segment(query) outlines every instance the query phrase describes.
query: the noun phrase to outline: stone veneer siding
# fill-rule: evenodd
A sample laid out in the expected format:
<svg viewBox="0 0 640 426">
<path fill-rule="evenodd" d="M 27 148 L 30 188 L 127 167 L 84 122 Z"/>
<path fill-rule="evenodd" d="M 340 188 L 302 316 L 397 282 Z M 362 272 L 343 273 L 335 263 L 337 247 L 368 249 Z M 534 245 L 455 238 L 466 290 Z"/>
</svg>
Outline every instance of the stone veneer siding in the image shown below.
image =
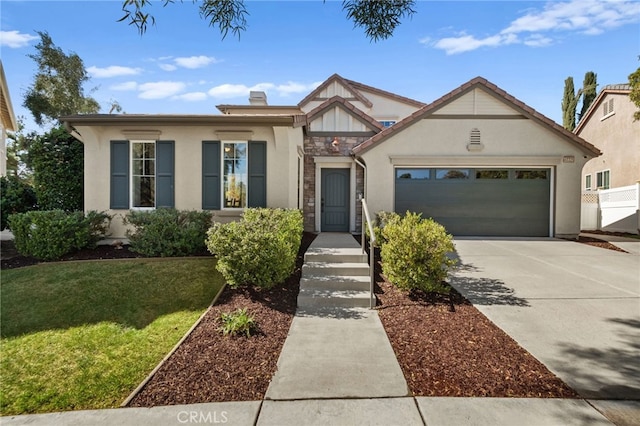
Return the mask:
<svg viewBox="0 0 640 426">
<path fill-rule="evenodd" d="M 351 149 L 368 139 L 368 137 L 359 137 L 337 136 L 340 142 L 337 152 L 333 148 L 331 144 L 335 137 L 317 136 L 306 136 L 304 142 L 304 167 L 303 198 L 304 230 L 310 232 L 315 232 L 315 195 L 316 197 L 315 179 L 316 165 L 313 158 L 320 156 L 325 157 L 351 157 Z M 360 193 L 364 194 L 364 173 L 363 168 L 356 164 L 356 195 Z M 361 205 L 358 201 L 356 204 L 356 232 L 361 232 L 362 218 L 362 210 Z"/>
</svg>

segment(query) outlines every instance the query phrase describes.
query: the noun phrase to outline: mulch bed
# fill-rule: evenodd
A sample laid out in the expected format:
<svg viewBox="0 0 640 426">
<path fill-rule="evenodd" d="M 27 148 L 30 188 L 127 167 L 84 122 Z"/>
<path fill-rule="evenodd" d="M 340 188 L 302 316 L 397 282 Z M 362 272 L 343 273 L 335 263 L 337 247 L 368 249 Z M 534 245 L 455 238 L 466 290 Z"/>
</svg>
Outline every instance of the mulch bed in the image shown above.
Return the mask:
<svg viewBox="0 0 640 426">
<path fill-rule="evenodd" d="M 379 314 L 412 392 L 415 396 L 561 397 L 570 398 L 579 396 L 456 292 L 449 297 L 399 291 L 378 274 L 376 290 L 379 301 Z M 217 302 L 205 315 L 200 323 L 177 350 L 159 369 L 128 405 L 141 407 L 219 401 L 262 400 L 277 366 L 277 362 L 295 312 L 303 254 L 316 236 L 305 233 L 294 273 L 284 284 L 270 290 L 237 289 L 225 288 Z M 245 307 L 254 317 L 259 327 L 259 333 L 249 338 L 224 336 L 219 331 L 221 313 L 233 311 Z M 102 246 L 94 251 L 76 253 L 67 260 L 140 257 L 125 247 L 120 249 L 110 246 Z M 22 266 L 36 262 L 12 253 L 11 246 L 2 242 L 2 268 Z"/>
<path fill-rule="evenodd" d="M 578 398 L 577 394 L 505 333 L 490 321 L 454 289 L 449 296 L 429 294 L 419 291 L 405 292 L 382 280 L 378 282 L 379 315 L 403 371 L 411 392 L 416 396 L 479 397 Z"/>
<path fill-rule="evenodd" d="M 627 251 L 611 243 L 595 238 L 583 236 L 579 236 L 577 240 L 580 243 L 602 248 L 616 251 L 620 252 L 627 253 Z"/>
</svg>

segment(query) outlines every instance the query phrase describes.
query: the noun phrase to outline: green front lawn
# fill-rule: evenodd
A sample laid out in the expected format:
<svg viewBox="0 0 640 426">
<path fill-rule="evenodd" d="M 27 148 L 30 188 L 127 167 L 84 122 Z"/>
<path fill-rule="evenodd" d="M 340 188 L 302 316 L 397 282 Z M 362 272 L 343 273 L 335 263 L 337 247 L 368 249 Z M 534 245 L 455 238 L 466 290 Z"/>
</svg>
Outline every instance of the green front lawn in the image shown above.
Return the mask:
<svg viewBox="0 0 640 426">
<path fill-rule="evenodd" d="M 0 290 L 0 411 L 2 415 L 99 408 L 117 407 L 171 349 L 207 308 L 224 283 L 213 258 L 187 259 L 143 259 L 93 262 L 68 262 L 39 265 L 20 269 L 2 271 Z"/>
</svg>

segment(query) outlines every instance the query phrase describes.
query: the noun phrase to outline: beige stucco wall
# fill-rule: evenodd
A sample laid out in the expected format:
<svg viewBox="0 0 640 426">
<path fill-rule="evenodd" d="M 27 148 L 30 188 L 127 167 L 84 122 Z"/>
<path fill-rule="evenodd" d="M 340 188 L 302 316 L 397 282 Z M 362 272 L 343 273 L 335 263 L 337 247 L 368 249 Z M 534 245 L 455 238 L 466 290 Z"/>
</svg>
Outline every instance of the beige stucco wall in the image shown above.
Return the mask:
<svg viewBox="0 0 640 426">
<path fill-rule="evenodd" d="M 609 94 L 603 97 L 593 112 L 593 114 L 577 134 L 603 151 L 603 155 L 588 162 L 583 169 L 581 189 L 584 189 L 585 175 L 592 174 L 592 190 L 596 190 L 596 173 L 601 171 L 610 170 L 610 188 L 632 185 L 640 180 L 640 121 L 633 121 L 633 114 L 637 109 L 626 94 Z M 614 113 L 606 116 L 604 115 L 602 106 L 612 98 L 614 99 Z"/>
<path fill-rule="evenodd" d="M 162 126 L 145 128 L 127 129 L 142 132 L 140 138 L 132 138 L 130 133 L 113 126 L 102 126 L 90 127 L 76 126 L 85 147 L 85 211 L 93 210 L 106 211 L 114 216 L 111 229 L 111 238 L 124 238 L 125 228 L 122 223 L 122 219 L 129 210 L 110 210 L 110 140 L 145 139 L 144 130 L 150 135 L 159 133 L 158 140 L 175 140 L 175 208 L 182 210 L 200 210 L 202 198 L 202 140 L 227 140 L 232 134 L 258 141 L 267 141 L 267 203 L 269 207 L 298 208 L 297 180 L 298 156 L 297 146 L 302 146 L 302 128 L 263 126 L 257 126 L 242 128 L 213 128 L 209 126 Z M 239 217 L 241 209 L 213 211 L 215 220 L 226 221 Z"/>
<path fill-rule="evenodd" d="M 551 234 L 558 236 L 574 236 L 579 233 L 580 221 L 580 173 L 585 162 L 591 157 L 584 151 L 547 128 L 528 119 L 487 119 L 467 117 L 453 119 L 424 119 L 364 152 L 362 157 L 367 167 L 366 198 L 372 215 L 381 210 L 390 211 L 394 210 L 394 166 L 418 166 L 441 167 L 451 166 L 484 167 L 498 166 L 505 167 L 543 167 L 553 169 L 551 217 L 554 222 Z M 483 150 L 471 153 L 467 148 L 470 132 L 474 128 L 480 129 Z"/>
</svg>

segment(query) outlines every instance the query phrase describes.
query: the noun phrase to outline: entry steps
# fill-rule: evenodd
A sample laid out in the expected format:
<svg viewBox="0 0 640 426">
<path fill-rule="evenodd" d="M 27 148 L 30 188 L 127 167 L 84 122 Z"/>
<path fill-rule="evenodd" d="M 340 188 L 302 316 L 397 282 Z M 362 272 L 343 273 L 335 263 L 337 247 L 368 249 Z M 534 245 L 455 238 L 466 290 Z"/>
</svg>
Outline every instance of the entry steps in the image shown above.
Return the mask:
<svg viewBox="0 0 640 426">
<path fill-rule="evenodd" d="M 370 272 L 366 253 L 362 253 L 361 248 L 352 247 L 342 248 L 312 247 L 305 253 L 305 261 L 303 265 L 300 283 L 300 290 L 297 301 L 299 308 L 330 308 L 334 307 L 357 308 L 368 308 L 370 304 Z"/>
</svg>

